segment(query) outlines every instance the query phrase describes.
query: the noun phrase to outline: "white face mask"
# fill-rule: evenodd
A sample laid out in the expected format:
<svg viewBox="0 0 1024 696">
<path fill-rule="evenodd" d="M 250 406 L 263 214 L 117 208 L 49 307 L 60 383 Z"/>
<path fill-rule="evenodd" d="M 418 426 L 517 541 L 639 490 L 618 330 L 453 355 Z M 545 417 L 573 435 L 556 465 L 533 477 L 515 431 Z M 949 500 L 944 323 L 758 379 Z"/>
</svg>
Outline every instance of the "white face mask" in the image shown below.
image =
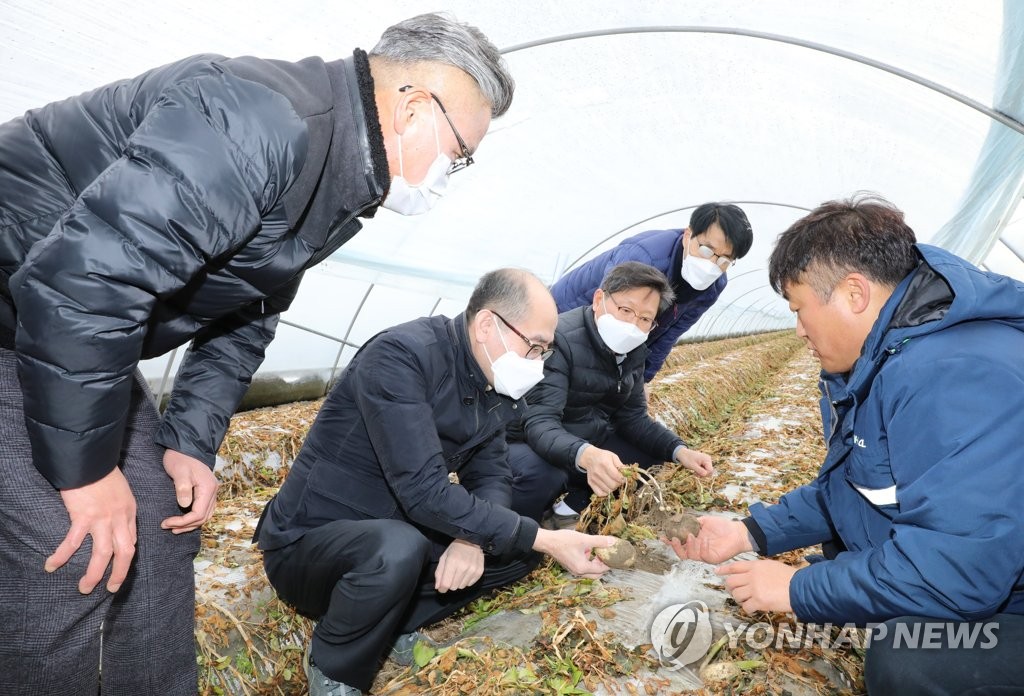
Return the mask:
<svg viewBox="0 0 1024 696">
<path fill-rule="evenodd" d="M 485 354 L 491 362 L 495 391 L 518 400 L 543 379 L 543 361 L 538 359 L 528 359 L 519 355 L 508 349 L 499 326 L 498 331 L 499 338 L 506 350 L 497 360 L 491 360 L 485 344 L 483 347 Z"/>
<path fill-rule="evenodd" d="M 417 185 L 410 184 L 404 177 L 404 166 L 401 134 L 398 135 L 398 153 L 400 174 L 392 179 L 388 195 L 382 204 L 383 207 L 405 215 L 417 215 L 429 211 L 445 193 L 448 185 L 448 170 L 453 162 L 441 152 L 437 127 L 436 113 L 431 102 L 432 113 L 434 120 L 434 132 L 438 155 L 430 166 L 423 180 Z"/>
<path fill-rule="evenodd" d="M 646 341 L 648 334 L 639 329 L 635 324 L 621 320 L 608 313 L 606 302 L 604 302 L 605 312 L 597 318 L 596 322 L 599 334 L 609 349 L 618 354 L 626 354 L 638 347 Z"/>
<path fill-rule="evenodd" d="M 701 291 L 706 289 L 716 282 L 723 272 L 722 268 L 709 259 L 689 255 L 685 244 L 684 246 L 684 256 L 682 260 L 680 270 L 682 279 L 696 290 Z"/>
</svg>

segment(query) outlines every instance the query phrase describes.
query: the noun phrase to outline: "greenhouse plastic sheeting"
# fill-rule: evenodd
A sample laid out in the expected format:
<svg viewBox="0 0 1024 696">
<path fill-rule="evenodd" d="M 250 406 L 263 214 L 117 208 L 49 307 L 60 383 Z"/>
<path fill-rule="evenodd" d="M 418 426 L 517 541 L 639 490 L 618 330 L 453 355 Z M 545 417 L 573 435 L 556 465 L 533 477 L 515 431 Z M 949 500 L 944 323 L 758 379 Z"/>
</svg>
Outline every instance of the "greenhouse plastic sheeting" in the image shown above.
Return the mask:
<svg viewBox="0 0 1024 696">
<path fill-rule="evenodd" d="M 1021 196 L 1024 138 L 1020 131 L 1024 3 L 981 1 L 770 2 L 578 0 L 564 3 L 400 2 L 154 2 L 0 0 L 0 118 L 198 52 L 296 59 L 309 55 L 340 58 L 357 46 L 370 49 L 385 26 L 416 13 L 444 9 L 482 29 L 505 53 L 518 87 L 509 114 L 494 121 L 472 167 L 454 176 L 448 196 L 428 215 L 407 219 L 384 210 L 331 259 L 309 273 L 263 370 L 344 364 L 354 347 L 383 327 L 420 315 L 460 311 L 477 276 L 497 266 L 525 266 L 549 282 L 574 265 L 640 230 L 685 226 L 693 206 L 712 200 L 738 201 L 752 220 L 756 240 L 750 254 L 733 267 L 724 296 L 689 333 L 695 337 L 793 326 L 792 315 L 767 284 L 766 261 L 776 235 L 812 206 L 860 190 L 878 191 L 902 208 L 922 241 L 934 240 L 994 269 L 1023 278 L 1024 221 L 1016 208 Z M 159 377 L 168 365 L 165 359 L 145 363 L 146 376 Z"/>
</svg>

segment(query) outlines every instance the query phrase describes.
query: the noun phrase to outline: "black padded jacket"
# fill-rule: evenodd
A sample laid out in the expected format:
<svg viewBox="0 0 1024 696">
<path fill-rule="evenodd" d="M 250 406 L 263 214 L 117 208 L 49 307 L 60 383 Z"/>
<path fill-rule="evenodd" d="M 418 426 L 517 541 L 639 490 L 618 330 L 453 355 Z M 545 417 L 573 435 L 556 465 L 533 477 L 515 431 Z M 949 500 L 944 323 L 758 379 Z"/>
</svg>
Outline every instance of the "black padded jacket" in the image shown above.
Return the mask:
<svg viewBox="0 0 1024 696">
<path fill-rule="evenodd" d="M 555 338 L 555 353 L 545 362 L 545 378 L 525 396 L 527 405 L 523 413 L 523 432 L 510 430 L 510 439 L 524 439 L 534 451 L 550 463 L 567 469 L 574 466 L 579 448 L 588 443 L 600 448 L 613 432 L 651 456 L 670 462 L 677 446 L 685 444 L 677 435 L 653 419 L 648 413 L 644 389 L 644 370 L 648 348 L 644 344 L 625 355 L 621 365 L 599 336 L 592 307 L 586 306 L 560 313 Z"/>
<path fill-rule="evenodd" d="M 227 425 L 275 333 L 279 313 L 291 304 L 303 271 L 333 252 L 362 226 L 356 217 L 373 215 L 390 181 L 366 54 L 357 50 L 352 57 L 329 63 L 314 57 L 296 63 L 205 55 L 192 57 L 33 111 L 0 126 L 0 343 L 17 351 L 26 420 L 36 468 L 57 488 L 77 487 L 102 478 L 117 464 L 123 440 L 133 373 L 140 359 L 156 356 L 191 340 L 157 438 L 158 443 L 212 464 Z"/>
</svg>

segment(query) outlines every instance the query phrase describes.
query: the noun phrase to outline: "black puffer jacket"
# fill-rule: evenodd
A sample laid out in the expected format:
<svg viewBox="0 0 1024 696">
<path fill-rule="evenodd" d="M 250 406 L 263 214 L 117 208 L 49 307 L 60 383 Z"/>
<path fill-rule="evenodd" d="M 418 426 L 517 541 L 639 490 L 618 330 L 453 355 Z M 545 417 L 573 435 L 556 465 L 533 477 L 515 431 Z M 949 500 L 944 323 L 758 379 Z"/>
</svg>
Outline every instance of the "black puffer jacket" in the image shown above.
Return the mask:
<svg viewBox="0 0 1024 696">
<path fill-rule="evenodd" d="M 676 447 L 684 443 L 679 437 L 649 416 L 644 391 L 644 369 L 648 348 L 644 344 L 627 354 L 620 366 L 616 362 L 614 353 L 605 345 L 598 332 L 592 307 L 584 306 L 560 314 L 555 337 L 555 353 L 546 361 L 544 380 L 527 394 L 523 423 L 524 433 L 511 432 L 511 439 L 525 439 L 532 449 L 550 463 L 567 468 L 575 464 L 577 452 L 586 443 L 600 447 L 613 432 L 652 456 L 671 462 Z"/>
<path fill-rule="evenodd" d="M 134 370 L 140 358 L 153 357 L 195 338 L 180 370 L 157 442 L 211 464 L 229 421 L 276 330 L 278 314 L 291 303 L 303 270 L 325 258 L 361 227 L 356 217 L 371 215 L 386 193 L 389 177 L 366 54 L 356 51 L 353 57 L 327 64 L 315 57 L 295 63 L 207 55 L 193 57 L 46 107 L 0 126 L 0 343 L 16 349 L 35 466 L 58 488 L 76 487 L 100 479 L 118 463 Z"/>
</svg>

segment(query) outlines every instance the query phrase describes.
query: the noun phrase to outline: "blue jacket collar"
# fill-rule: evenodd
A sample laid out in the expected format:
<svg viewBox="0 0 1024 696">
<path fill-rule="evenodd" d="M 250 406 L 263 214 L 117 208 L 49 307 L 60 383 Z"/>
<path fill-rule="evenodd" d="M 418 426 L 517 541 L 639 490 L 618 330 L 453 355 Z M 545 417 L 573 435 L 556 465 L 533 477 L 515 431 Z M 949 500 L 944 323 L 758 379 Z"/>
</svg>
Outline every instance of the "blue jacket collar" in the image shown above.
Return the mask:
<svg viewBox="0 0 1024 696">
<path fill-rule="evenodd" d="M 991 320 L 1005 322 L 1024 332 L 1024 283 L 1002 276 L 982 271 L 962 258 L 940 248 L 925 244 L 917 244 L 922 263 L 899 283 L 881 311 L 866 339 L 860 357 L 848 377 L 822 372 L 822 380 L 828 385 L 833 398 L 842 398 L 848 392 L 856 393 L 866 388 L 887 358 L 899 352 L 909 341 L 964 321 Z"/>
</svg>

